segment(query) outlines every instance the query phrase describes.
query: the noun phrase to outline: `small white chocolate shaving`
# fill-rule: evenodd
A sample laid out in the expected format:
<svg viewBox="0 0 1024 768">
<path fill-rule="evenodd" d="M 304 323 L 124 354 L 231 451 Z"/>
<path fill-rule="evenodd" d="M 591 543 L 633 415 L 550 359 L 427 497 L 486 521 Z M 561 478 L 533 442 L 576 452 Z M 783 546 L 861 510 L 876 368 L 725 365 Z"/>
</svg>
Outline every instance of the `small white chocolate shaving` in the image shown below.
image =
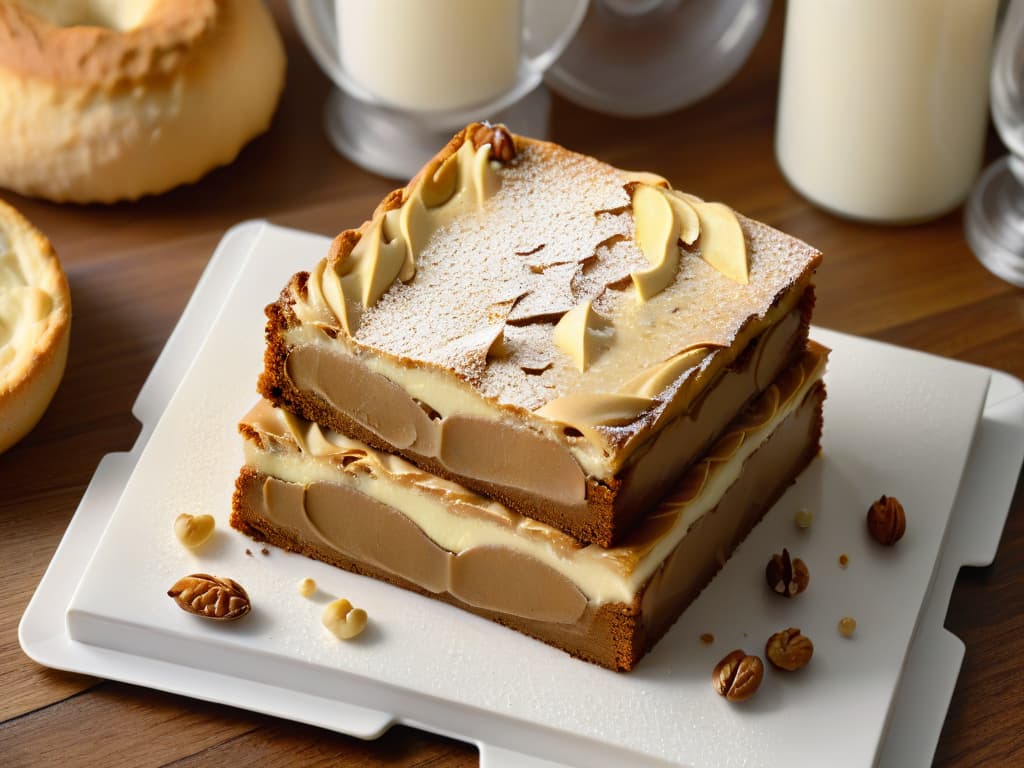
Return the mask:
<svg viewBox="0 0 1024 768">
<path fill-rule="evenodd" d="M 322 624 L 333 634 L 340 639 L 347 640 L 358 636 L 365 628 L 367 621 L 367 613 L 362 609 L 354 608 L 348 599 L 342 598 L 329 603 L 325 608 L 321 617 Z"/>
<path fill-rule="evenodd" d="M 309 282 L 311 286 L 315 286 L 320 295 L 320 299 L 341 324 L 341 328 L 349 335 L 355 334 L 357 328 L 361 309 L 360 305 L 346 296 L 342 280 L 335 270 L 326 266 L 327 263 L 325 259 L 317 268 L 319 274 L 315 271 Z"/>
<path fill-rule="evenodd" d="M 477 206 L 482 206 L 486 200 L 493 196 L 500 186 L 500 181 L 491 164 L 491 144 L 484 144 L 474 154 L 472 167 L 473 177 L 473 186 L 475 190 Z"/>
<path fill-rule="evenodd" d="M 331 442 L 325 437 L 319 425 L 313 422 L 308 422 L 283 409 L 277 409 L 287 428 L 295 439 L 300 450 L 304 453 L 315 456 L 328 456 L 345 453 L 347 448 Z"/>
<path fill-rule="evenodd" d="M 430 208 L 435 208 L 449 201 L 455 193 L 459 177 L 459 154 L 452 154 L 443 161 L 433 173 L 427 172 L 419 189 L 419 196 L 425 207 Z"/>
<path fill-rule="evenodd" d="M 749 281 L 749 263 L 744 235 L 734 211 L 726 205 L 719 203 L 696 202 L 692 204 L 700 220 L 700 242 L 701 256 L 706 262 L 728 278 L 739 284 L 746 285 Z"/>
<path fill-rule="evenodd" d="M 555 326 L 552 335 L 554 345 L 571 358 L 581 372 L 586 370 L 592 361 L 609 345 L 614 334 L 614 327 L 592 308 L 591 300 L 587 300 L 566 313 Z"/>
<path fill-rule="evenodd" d="M 684 373 L 699 364 L 714 349 L 720 345 L 702 344 L 684 350 L 665 361 L 650 367 L 629 382 L 619 391 L 623 394 L 629 394 L 646 398 L 652 398 L 656 397 Z"/>
<path fill-rule="evenodd" d="M 552 400 L 535 412 L 541 416 L 577 429 L 582 433 L 603 442 L 603 439 L 595 428 L 601 426 L 621 426 L 635 421 L 641 413 L 651 406 L 652 401 L 648 398 L 608 393 L 580 393 Z"/>
<path fill-rule="evenodd" d="M 385 242 L 383 236 L 384 215 L 372 221 L 343 264 L 341 283 L 343 294 L 351 297 L 359 302 L 364 308 L 372 306 L 390 287 L 398 277 L 406 263 L 407 253 L 406 244 L 396 237 L 390 242 Z"/>
<path fill-rule="evenodd" d="M 183 513 L 178 515 L 174 522 L 174 532 L 179 541 L 185 546 L 191 549 L 197 548 L 207 541 L 213 534 L 215 526 L 215 520 L 210 514 L 202 514 L 195 516 L 188 513 Z"/>
<path fill-rule="evenodd" d="M 345 323 L 344 308 L 340 314 L 329 305 L 323 293 L 324 272 L 328 261 L 324 259 L 317 263 L 311 273 L 306 285 L 306 296 L 304 301 L 295 301 L 294 310 L 299 319 L 304 323 L 323 328 L 337 328 L 339 319 Z"/>
<path fill-rule="evenodd" d="M 634 188 L 632 198 L 637 242 L 646 259 L 652 265 L 649 269 L 633 271 L 631 275 L 639 301 L 644 302 L 663 290 L 674 281 L 678 270 L 680 252 L 678 247 L 679 225 L 674 209 L 661 189 L 645 184 L 639 184 Z"/>
<path fill-rule="evenodd" d="M 691 201 L 692 197 L 673 189 L 665 189 L 664 193 L 676 216 L 679 226 L 679 239 L 687 245 L 691 245 L 695 242 L 701 231 L 700 219 Z"/>
<path fill-rule="evenodd" d="M 481 374 L 489 356 L 493 354 L 500 355 L 504 352 L 503 331 L 505 326 L 504 319 L 464 336 L 456 338 L 443 347 L 431 353 L 431 360 L 447 366 L 457 366 L 466 372 L 466 377 L 472 380 Z"/>
<path fill-rule="evenodd" d="M 622 172 L 627 181 L 666 189 L 670 187 L 668 180 L 657 174 L 645 171 L 639 171 L 623 170 Z"/>
</svg>

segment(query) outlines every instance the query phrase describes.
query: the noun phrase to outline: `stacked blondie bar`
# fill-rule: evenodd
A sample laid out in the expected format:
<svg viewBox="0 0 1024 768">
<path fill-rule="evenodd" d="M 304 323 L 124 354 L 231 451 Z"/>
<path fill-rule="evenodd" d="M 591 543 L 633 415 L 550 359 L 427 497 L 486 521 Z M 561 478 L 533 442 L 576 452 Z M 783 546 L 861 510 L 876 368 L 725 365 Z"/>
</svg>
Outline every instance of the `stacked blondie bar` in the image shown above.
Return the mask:
<svg viewBox="0 0 1024 768">
<path fill-rule="evenodd" d="M 724 207 L 678 191 L 654 174 L 627 172 L 552 144 L 513 135 L 502 127 L 474 124 L 461 131 L 407 186 L 388 195 L 360 228 L 342 232 L 312 272 L 296 274 L 267 311 L 265 369 L 258 382 L 262 400 L 240 423 L 246 455 L 234 494 L 232 525 L 257 539 L 454 604 L 610 669 L 631 670 L 728 559 L 731 552 L 819 450 L 826 350 L 808 339 L 818 250 Z"/>
</svg>

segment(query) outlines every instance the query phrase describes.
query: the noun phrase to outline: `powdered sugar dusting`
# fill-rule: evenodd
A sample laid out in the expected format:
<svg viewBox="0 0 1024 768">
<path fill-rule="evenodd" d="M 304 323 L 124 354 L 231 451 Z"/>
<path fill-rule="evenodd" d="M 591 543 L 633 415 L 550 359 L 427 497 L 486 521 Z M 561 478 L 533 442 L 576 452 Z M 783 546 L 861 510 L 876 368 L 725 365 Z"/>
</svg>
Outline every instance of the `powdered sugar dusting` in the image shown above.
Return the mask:
<svg viewBox="0 0 1024 768">
<path fill-rule="evenodd" d="M 505 404 L 535 409 L 555 398 L 578 392 L 614 392 L 644 368 L 662 361 L 689 345 L 703 342 L 728 345 L 748 318 L 765 314 L 779 294 L 799 278 L 818 255 L 814 249 L 762 224 L 740 217 L 750 256 L 750 285 L 735 284 L 699 258 L 699 250 L 683 252 L 675 282 L 645 303 L 638 302 L 629 274 L 648 265 L 636 243 L 626 175 L 605 163 L 549 144 L 528 143 L 514 162 L 497 170 L 502 188 L 480 208 L 443 223 L 417 255 L 417 274 L 409 283 L 396 282 L 362 318 L 354 339 L 360 344 L 401 357 L 445 366 L 476 386 L 483 395 Z M 614 345 L 583 374 L 552 343 L 551 332 L 560 315 L 587 299 L 615 326 Z"/>
</svg>

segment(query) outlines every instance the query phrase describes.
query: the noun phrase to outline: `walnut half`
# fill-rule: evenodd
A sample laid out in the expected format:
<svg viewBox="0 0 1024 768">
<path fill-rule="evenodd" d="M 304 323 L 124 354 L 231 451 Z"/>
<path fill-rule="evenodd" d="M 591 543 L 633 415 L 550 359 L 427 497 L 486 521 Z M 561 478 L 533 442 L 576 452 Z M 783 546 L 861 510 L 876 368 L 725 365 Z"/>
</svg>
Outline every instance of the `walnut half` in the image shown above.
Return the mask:
<svg viewBox="0 0 1024 768">
<path fill-rule="evenodd" d="M 252 603 L 246 591 L 240 584 L 229 578 L 223 578 L 199 573 L 180 578 L 168 591 L 168 596 L 172 597 L 182 610 L 206 618 L 228 621 L 238 619 L 250 612 Z"/>
<path fill-rule="evenodd" d="M 763 664 L 759 657 L 746 654 L 743 650 L 737 649 L 725 656 L 715 667 L 712 674 L 712 682 L 716 691 L 730 701 L 739 702 L 750 698 L 758 689 L 763 679 L 764 673 Z"/>
<path fill-rule="evenodd" d="M 773 554 L 766 567 L 765 574 L 766 580 L 770 588 L 775 592 L 787 598 L 791 598 L 804 591 L 809 584 L 809 572 L 805 563 L 799 558 L 791 558 L 790 554 L 785 547 L 780 554 Z"/>
<path fill-rule="evenodd" d="M 905 511 L 901 503 L 894 497 L 883 495 L 874 502 L 868 510 L 866 522 L 870 534 L 876 541 L 885 546 L 892 546 L 902 538 L 906 529 Z"/>
<path fill-rule="evenodd" d="M 775 668 L 788 671 L 795 671 L 804 667 L 810 660 L 813 654 L 813 644 L 810 639 L 803 635 L 800 629 L 792 627 L 773 634 L 768 640 L 765 647 L 765 655 L 768 660 Z"/>
</svg>

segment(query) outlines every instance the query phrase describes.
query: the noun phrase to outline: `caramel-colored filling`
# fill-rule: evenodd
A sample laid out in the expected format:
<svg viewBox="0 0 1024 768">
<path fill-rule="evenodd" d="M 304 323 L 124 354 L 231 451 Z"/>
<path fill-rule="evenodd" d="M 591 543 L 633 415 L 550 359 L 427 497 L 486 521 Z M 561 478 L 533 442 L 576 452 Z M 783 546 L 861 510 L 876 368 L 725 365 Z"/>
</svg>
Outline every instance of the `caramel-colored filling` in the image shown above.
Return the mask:
<svg viewBox="0 0 1024 768">
<path fill-rule="evenodd" d="M 717 505 L 742 474 L 749 459 L 801 405 L 822 376 L 827 352 L 814 344 L 797 363 L 786 370 L 683 477 L 676 491 L 632 530 L 622 545 L 608 549 L 579 543 L 559 530 L 514 513 L 501 505 L 427 473 L 400 458 L 386 454 L 261 402 L 244 421 L 246 465 L 266 478 L 263 514 L 274 524 L 310 537 L 356 560 L 365 561 L 434 592 L 448 592 L 467 603 L 520 616 L 546 616 L 548 621 L 575 622 L 586 604 L 631 603 L 647 581 L 686 537 L 688 531 Z M 512 583 L 520 577 L 549 591 L 552 598 L 539 608 L 515 603 L 516 589 L 503 590 L 502 580 Z M 487 577 L 489 562 L 499 576 Z"/>
<path fill-rule="evenodd" d="M 339 354 L 336 346 L 322 344 L 295 346 L 288 358 L 288 372 L 298 388 L 318 393 L 327 403 L 399 450 L 436 460 L 453 475 L 497 485 L 519 496 L 556 503 L 568 514 L 586 515 L 586 466 L 576 448 L 581 441 L 558 428 L 541 431 L 513 420 L 500 408 L 470 412 L 448 411 L 437 401 L 416 401 L 406 389 L 368 367 L 375 359 Z M 679 416 L 642 446 L 621 475 L 623 504 L 646 507 L 667 491 L 666 478 L 675 477 L 731 420 L 739 408 L 767 386 L 803 339 L 801 313 L 796 309 L 757 340 L 745 364 L 726 369 L 710 387 L 693 397 L 689 412 Z"/>
</svg>

